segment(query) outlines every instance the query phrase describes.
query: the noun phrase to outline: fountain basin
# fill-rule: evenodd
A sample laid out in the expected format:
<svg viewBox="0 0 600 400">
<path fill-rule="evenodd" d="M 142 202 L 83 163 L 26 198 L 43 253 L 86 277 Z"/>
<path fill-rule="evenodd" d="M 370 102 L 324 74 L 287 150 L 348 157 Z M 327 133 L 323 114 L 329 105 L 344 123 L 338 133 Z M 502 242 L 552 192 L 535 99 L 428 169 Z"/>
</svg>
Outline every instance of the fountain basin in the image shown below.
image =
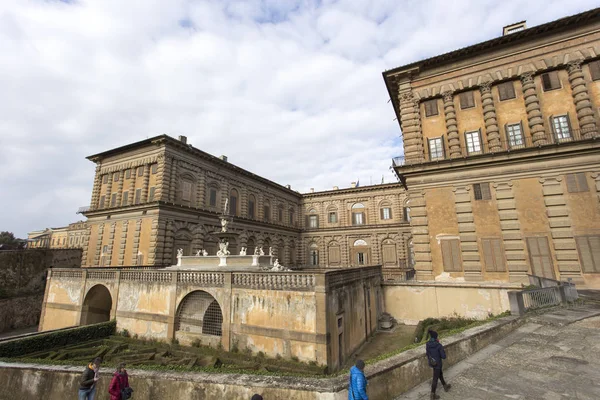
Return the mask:
<svg viewBox="0 0 600 400">
<path fill-rule="evenodd" d="M 179 260 L 178 265 L 167 268 L 173 270 L 215 271 L 258 271 L 272 267 L 276 257 L 267 255 L 262 256 L 258 255 L 229 255 L 227 256 L 182 256 Z"/>
</svg>

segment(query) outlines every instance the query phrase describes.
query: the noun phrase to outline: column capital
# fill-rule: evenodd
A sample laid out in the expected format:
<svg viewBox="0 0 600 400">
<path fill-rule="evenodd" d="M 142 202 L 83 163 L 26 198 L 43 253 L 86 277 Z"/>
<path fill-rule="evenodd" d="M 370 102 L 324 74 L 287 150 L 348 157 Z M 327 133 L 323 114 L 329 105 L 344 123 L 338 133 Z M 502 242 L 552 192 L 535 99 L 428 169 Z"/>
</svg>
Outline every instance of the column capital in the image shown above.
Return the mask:
<svg viewBox="0 0 600 400">
<path fill-rule="evenodd" d="M 403 102 L 410 102 L 414 101 L 415 97 L 413 93 L 409 91 L 410 92 L 406 92 L 400 93 L 400 101 Z"/>
<path fill-rule="evenodd" d="M 533 82 L 534 72 L 525 72 L 519 76 L 519 77 L 523 84 Z"/>
<path fill-rule="evenodd" d="M 487 93 L 491 91 L 492 81 L 484 81 L 486 82 L 482 82 L 479 86 L 479 88 L 482 94 L 485 93 Z"/>
<path fill-rule="evenodd" d="M 444 101 L 445 102 L 449 102 L 453 101 L 454 91 L 452 91 L 448 90 L 441 93 L 443 97 Z"/>
<path fill-rule="evenodd" d="M 572 60 L 567 63 L 567 70 L 569 74 L 574 73 L 572 72 L 580 71 L 581 69 L 582 60 Z"/>
</svg>

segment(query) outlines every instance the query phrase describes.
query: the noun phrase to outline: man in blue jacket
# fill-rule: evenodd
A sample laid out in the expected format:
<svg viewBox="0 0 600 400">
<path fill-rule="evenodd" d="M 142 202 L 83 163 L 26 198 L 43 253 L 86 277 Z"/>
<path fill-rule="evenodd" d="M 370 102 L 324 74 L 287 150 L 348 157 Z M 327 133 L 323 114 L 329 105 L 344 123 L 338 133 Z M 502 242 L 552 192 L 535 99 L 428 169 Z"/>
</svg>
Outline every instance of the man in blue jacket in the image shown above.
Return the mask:
<svg viewBox="0 0 600 400">
<path fill-rule="evenodd" d="M 432 400 L 441 398 L 436 393 L 438 379 L 440 380 L 446 392 L 450 390 L 451 385 L 446 383 L 443 376 L 442 367 L 442 360 L 447 358 L 443 345 L 438 340 L 438 336 L 437 332 L 431 330 L 429 333 L 430 339 L 426 345 L 426 353 L 428 360 L 429 366 L 433 368 L 433 377 L 430 398 Z"/>
<path fill-rule="evenodd" d="M 369 400 L 366 392 L 367 381 L 365 377 L 364 372 L 365 363 L 361 360 L 357 360 L 356 364 L 350 370 L 350 375 L 348 393 L 349 391 L 348 398 L 350 400 Z"/>
</svg>

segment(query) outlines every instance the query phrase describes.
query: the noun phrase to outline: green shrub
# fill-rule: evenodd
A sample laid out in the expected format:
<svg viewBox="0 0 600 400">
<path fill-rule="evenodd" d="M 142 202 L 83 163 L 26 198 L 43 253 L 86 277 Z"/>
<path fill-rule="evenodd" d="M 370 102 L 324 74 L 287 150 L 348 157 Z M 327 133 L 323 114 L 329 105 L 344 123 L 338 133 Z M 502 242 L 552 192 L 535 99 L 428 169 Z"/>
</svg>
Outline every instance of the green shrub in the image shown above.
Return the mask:
<svg viewBox="0 0 600 400">
<path fill-rule="evenodd" d="M 107 337 L 115 334 L 116 328 L 116 320 L 111 321 L 48 333 L 43 333 L 9 341 L 0 343 L 0 357 L 21 357 L 26 354 L 47 350 L 62 346 L 85 342 Z"/>
<path fill-rule="evenodd" d="M 121 336 L 128 338 L 131 336 L 128 330 L 126 329 L 124 329 L 120 332 Z"/>
</svg>

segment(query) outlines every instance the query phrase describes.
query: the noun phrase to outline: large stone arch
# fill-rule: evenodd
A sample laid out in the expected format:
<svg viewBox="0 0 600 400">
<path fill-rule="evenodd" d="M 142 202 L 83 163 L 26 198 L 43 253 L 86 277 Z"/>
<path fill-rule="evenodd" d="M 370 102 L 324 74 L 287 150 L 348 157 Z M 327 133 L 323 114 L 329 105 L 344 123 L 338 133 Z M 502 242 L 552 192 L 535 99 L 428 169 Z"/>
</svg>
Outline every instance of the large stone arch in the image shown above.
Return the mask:
<svg viewBox="0 0 600 400">
<path fill-rule="evenodd" d="M 175 326 L 174 328 L 176 333 L 181 332 L 187 335 L 202 337 L 207 336 L 213 336 L 221 337 L 223 330 L 223 311 L 218 301 L 209 293 L 203 290 L 195 290 L 185 295 L 185 296 L 178 305 L 175 318 Z"/>
<path fill-rule="evenodd" d="M 101 284 L 98 284 L 91 287 L 87 292 L 84 299 L 81 312 L 80 325 L 86 325 L 109 321 L 110 319 L 113 302 L 110 290 L 105 286 Z"/>
</svg>

